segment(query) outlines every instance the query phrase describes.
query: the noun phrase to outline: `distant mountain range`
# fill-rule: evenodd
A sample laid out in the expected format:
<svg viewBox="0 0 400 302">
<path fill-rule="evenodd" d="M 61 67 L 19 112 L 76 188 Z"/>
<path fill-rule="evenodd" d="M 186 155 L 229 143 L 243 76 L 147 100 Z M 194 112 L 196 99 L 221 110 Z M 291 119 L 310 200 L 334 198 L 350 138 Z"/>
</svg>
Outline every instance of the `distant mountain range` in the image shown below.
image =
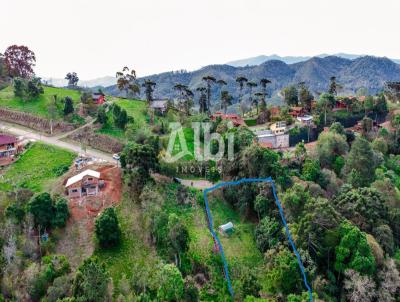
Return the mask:
<svg viewBox="0 0 400 302">
<path fill-rule="evenodd" d="M 202 78 L 208 75 L 213 76 L 217 79 L 224 79 L 228 85 L 223 88 L 227 90 L 236 97 L 238 89 L 236 81 L 237 76 L 244 76 L 251 81 L 258 82 L 262 78 L 269 78 L 272 82 L 269 86 L 269 94 L 276 97 L 281 89 L 291 84 L 297 84 L 304 81 L 314 93 L 320 93 L 328 90 L 330 76 L 336 76 L 338 82 L 342 88 L 340 94 L 353 94 L 360 88 L 367 88 L 370 94 L 382 90 L 386 81 L 400 81 L 400 65 L 387 58 L 364 56 L 351 59 L 334 56 L 327 56 L 323 57 L 313 57 L 304 61 L 288 64 L 280 60 L 270 60 L 256 66 L 235 67 L 227 64 L 221 65 L 210 65 L 191 72 L 182 71 L 178 72 L 167 72 L 149 76 L 139 79 L 142 83 L 147 78 L 157 83 L 154 93 L 155 98 L 173 98 L 177 96 L 173 88 L 175 84 L 180 83 L 186 85 L 195 93 L 196 88 L 204 85 Z M 103 89 L 107 94 L 124 96 L 114 85 Z M 217 99 L 219 91 L 218 85 L 213 85 L 212 92 L 213 98 Z"/>
<path fill-rule="evenodd" d="M 274 60 L 279 60 L 284 62 L 288 64 L 292 64 L 301 62 L 306 61 L 312 58 L 311 56 L 281 56 L 275 54 L 271 55 L 262 55 L 228 62 L 225 64 L 237 67 L 252 66 L 259 65 L 267 61 Z M 326 54 L 321 54 L 314 57 L 324 58 L 330 56 L 334 56 L 338 57 L 353 60 L 366 55 L 360 55 L 341 53 L 332 55 Z M 390 59 L 399 65 L 400 63 L 400 59 Z"/>
<path fill-rule="evenodd" d="M 84 87 L 92 88 L 97 87 L 104 87 L 111 86 L 116 84 L 116 78 L 111 76 L 105 76 L 99 78 L 88 80 L 80 80 L 78 83 L 79 86 Z M 47 82 L 49 84 L 58 87 L 64 87 L 68 84 L 67 80 L 59 78 L 55 78 L 43 77 L 43 80 Z"/>
</svg>

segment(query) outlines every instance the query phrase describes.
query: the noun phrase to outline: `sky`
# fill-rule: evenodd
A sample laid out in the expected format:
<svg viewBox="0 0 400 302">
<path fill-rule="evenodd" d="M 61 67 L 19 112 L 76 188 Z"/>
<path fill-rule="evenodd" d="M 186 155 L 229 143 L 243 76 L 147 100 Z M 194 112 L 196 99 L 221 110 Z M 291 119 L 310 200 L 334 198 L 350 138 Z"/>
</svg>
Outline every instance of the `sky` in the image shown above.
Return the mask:
<svg viewBox="0 0 400 302">
<path fill-rule="evenodd" d="M 25 45 L 35 52 L 37 59 L 35 72 L 42 77 L 64 77 L 67 72 L 75 71 L 81 79 L 91 79 L 108 75 L 113 75 L 124 66 L 135 69 L 139 77 L 161 72 L 182 69 L 193 70 L 211 64 L 220 64 L 253 56 L 277 54 L 283 56 L 310 56 L 325 53 L 331 54 L 340 52 L 400 58 L 400 48 L 398 16 L 400 1 L 395 0 L 196 0 L 9 0 L 2 0 L 0 23 L 0 52 L 4 52 L 9 45 Z"/>
</svg>

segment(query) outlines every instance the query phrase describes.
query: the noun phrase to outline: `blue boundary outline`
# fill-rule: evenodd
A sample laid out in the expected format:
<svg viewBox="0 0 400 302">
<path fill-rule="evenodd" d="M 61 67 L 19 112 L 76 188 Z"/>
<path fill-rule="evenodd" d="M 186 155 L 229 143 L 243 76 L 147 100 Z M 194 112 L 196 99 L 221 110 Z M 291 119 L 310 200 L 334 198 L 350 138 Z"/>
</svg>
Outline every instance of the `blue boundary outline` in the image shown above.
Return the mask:
<svg viewBox="0 0 400 302">
<path fill-rule="evenodd" d="M 228 284 L 228 289 L 233 299 L 234 293 L 229 275 L 228 264 L 224 254 L 223 248 L 221 243 L 217 235 L 214 230 L 213 221 L 208 201 L 207 194 L 208 193 L 214 190 L 222 187 L 234 185 L 238 185 L 242 183 L 263 182 L 267 182 L 272 184 L 272 189 L 276 204 L 279 210 L 280 215 L 285 228 L 286 234 L 294 252 L 297 258 L 298 263 L 303 277 L 304 284 L 308 291 L 309 295 L 310 302 L 312 302 L 312 290 L 308 283 L 304 267 L 300 256 L 296 248 L 291 236 L 284 214 L 282 207 L 277 196 L 274 182 L 271 177 L 266 178 L 244 178 L 237 181 L 226 182 L 222 182 L 212 187 L 205 189 L 203 193 L 204 197 L 205 205 L 209 223 L 209 228 L 212 235 L 215 240 L 218 244 L 220 252 L 224 267 L 225 276 Z"/>
</svg>

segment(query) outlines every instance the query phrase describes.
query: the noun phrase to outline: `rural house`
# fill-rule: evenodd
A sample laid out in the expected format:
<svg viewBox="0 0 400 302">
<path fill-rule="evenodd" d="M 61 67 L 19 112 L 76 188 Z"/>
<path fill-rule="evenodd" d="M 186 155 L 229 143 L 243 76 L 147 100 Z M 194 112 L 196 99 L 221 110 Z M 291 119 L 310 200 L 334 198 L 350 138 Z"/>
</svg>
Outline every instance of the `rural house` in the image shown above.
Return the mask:
<svg viewBox="0 0 400 302">
<path fill-rule="evenodd" d="M 168 108 L 168 100 L 153 100 L 150 104 L 150 108 L 154 110 L 157 114 L 164 115 Z"/>
<path fill-rule="evenodd" d="M 103 93 L 99 92 L 95 93 L 92 93 L 92 98 L 94 103 L 98 105 L 102 105 L 105 101 L 105 95 Z"/>
<path fill-rule="evenodd" d="M 66 183 L 65 187 L 68 193 L 68 196 L 72 198 L 77 197 L 88 196 L 92 196 L 97 195 L 101 186 L 104 185 L 104 182 L 100 180 L 100 172 L 88 169 L 68 179 Z"/>
<path fill-rule="evenodd" d="M 270 127 L 272 128 L 268 130 L 260 130 L 255 132 L 259 145 L 265 148 L 276 149 L 285 148 L 289 147 L 289 134 L 285 134 L 286 124 L 281 123 L 283 122 L 279 122 L 277 123 Z"/>
<path fill-rule="evenodd" d="M 2 165 L 6 164 L 10 162 L 14 156 L 16 154 L 19 152 L 19 148 L 18 141 L 16 137 L 10 135 L 0 134 L 0 165 Z"/>
<path fill-rule="evenodd" d="M 222 120 L 228 120 L 232 122 L 235 127 L 241 126 L 246 124 L 245 123 L 244 121 L 239 115 L 235 114 L 224 114 L 220 112 L 217 112 L 211 116 L 211 118 L 214 122 L 219 116 Z"/>
</svg>

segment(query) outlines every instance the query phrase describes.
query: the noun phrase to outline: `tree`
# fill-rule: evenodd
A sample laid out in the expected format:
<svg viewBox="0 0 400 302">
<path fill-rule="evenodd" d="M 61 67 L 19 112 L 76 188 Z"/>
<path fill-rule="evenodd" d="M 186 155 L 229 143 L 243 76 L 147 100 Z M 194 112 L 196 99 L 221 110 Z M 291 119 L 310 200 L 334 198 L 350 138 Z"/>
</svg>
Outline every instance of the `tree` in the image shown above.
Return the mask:
<svg viewBox="0 0 400 302">
<path fill-rule="evenodd" d="M 299 102 L 298 95 L 298 91 L 296 86 L 292 85 L 289 86 L 284 88 L 281 92 L 281 93 L 283 96 L 284 100 L 288 106 L 298 106 Z"/>
<path fill-rule="evenodd" d="M 324 112 L 324 125 L 326 125 L 327 121 L 327 111 L 331 109 L 332 109 L 335 104 L 335 98 L 333 94 L 327 94 L 325 93 L 320 96 L 320 97 L 317 104 L 320 109 Z"/>
<path fill-rule="evenodd" d="M 249 89 L 249 102 L 252 106 L 253 104 L 253 90 L 256 86 L 257 88 L 257 83 L 250 81 L 246 83 L 246 85 Z"/>
<path fill-rule="evenodd" d="M 316 258 L 321 261 L 326 261 L 329 268 L 332 256 L 330 251 L 334 249 L 337 243 L 337 237 L 338 237 L 336 229 L 343 219 L 341 215 L 337 212 L 330 201 L 324 198 L 310 198 L 305 204 L 303 213 L 297 218 L 299 219 L 296 243 L 298 247 L 308 252 L 314 259 Z"/>
<path fill-rule="evenodd" d="M 178 301 L 182 298 L 184 291 L 184 282 L 182 276 L 180 272 L 175 265 L 169 264 L 165 264 L 161 269 L 159 277 L 160 278 L 159 282 L 159 286 L 157 294 L 157 298 L 163 301 Z"/>
<path fill-rule="evenodd" d="M 150 177 L 150 171 L 157 169 L 158 165 L 158 161 L 157 156 L 153 147 L 148 144 L 141 145 L 143 144 L 128 143 L 121 154 L 120 160 L 122 168 L 126 169 L 131 170 L 135 168 L 138 168 L 142 174 L 141 177 L 146 180 Z"/>
<path fill-rule="evenodd" d="M 195 90 L 199 92 L 200 92 L 199 103 L 199 112 L 201 113 L 205 113 L 209 111 L 207 103 L 207 97 L 205 92 L 208 90 L 204 87 L 199 87 Z"/>
<path fill-rule="evenodd" d="M 32 77 L 27 83 L 26 89 L 26 93 L 29 99 L 32 99 L 38 97 L 39 95 L 44 93 L 44 90 L 42 86 L 41 79 L 37 77 Z"/>
<path fill-rule="evenodd" d="M 169 230 L 168 234 L 169 240 L 172 250 L 175 254 L 176 264 L 179 268 L 180 264 L 180 255 L 188 251 L 189 245 L 190 240 L 189 233 L 186 227 L 179 219 L 175 214 L 170 214 L 168 221 L 168 230 Z"/>
<path fill-rule="evenodd" d="M 126 110 L 121 108 L 119 105 L 115 104 L 113 104 L 112 110 L 114 123 L 117 127 L 121 129 L 125 129 L 126 125 L 127 124 L 129 120 Z"/>
<path fill-rule="evenodd" d="M 322 167 L 326 167 L 331 168 L 333 165 L 337 157 L 346 154 L 348 147 L 345 137 L 334 132 L 324 132 L 319 135 L 317 143 L 317 152 L 320 163 Z"/>
<path fill-rule="evenodd" d="M 248 79 L 242 76 L 240 76 L 236 78 L 236 82 L 238 83 L 239 87 L 239 103 L 241 102 L 243 94 L 242 94 L 245 83 L 249 82 L 248 81 Z"/>
<path fill-rule="evenodd" d="M 233 96 L 228 93 L 230 92 L 226 91 L 221 91 L 221 108 L 223 108 L 225 114 L 226 114 L 228 106 L 232 105 Z"/>
<path fill-rule="evenodd" d="M 51 223 L 53 227 L 58 227 L 60 228 L 65 226 L 67 221 L 70 216 L 67 200 L 63 198 L 58 198 L 54 205 L 54 215 L 52 219 Z"/>
<path fill-rule="evenodd" d="M 267 92 L 267 85 L 271 83 L 272 83 L 269 79 L 265 78 L 261 78 L 263 79 L 260 79 L 260 85 L 262 88 L 263 97 L 265 102 L 266 102 Z"/>
<path fill-rule="evenodd" d="M 125 91 L 126 97 L 130 97 L 129 96 L 138 94 L 140 92 L 140 88 L 137 82 L 136 71 L 132 69 L 132 70 L 125 66 L 122 70 L 116 73 L 117 83 L 118 90 Z"/>
<path fill-rule="evenodd" d="M 26 87 L 26 83 L 23 79 L 19 78 L 15 78 L 13 82 L 14 94 L 16 97 L 23 98 L 25 95 Z"/>
<path fill-rule="evenodd" d="M 378 273 L 378 277 L 380 282 L 380 287 L 377 292 L 378 292 L 378 302 L 394 302 L 396 298 L 396 294 L 400 288 L 400 275 L 395 263 L 393 259 L 387 258 L 384 264 L 384 268 Z"/>
<path fill-rule="evenodd" d="M 336 253 L 335 270 L 339 272 L 344 272 L 348 269 L 354 270 L 362 274 L 372 275 L 376 269 L 375 259 L 369 246 L 367 241 L 366 234 L 360 231 L 359 228 L 347 221 L 343 221 L 339 227 L 340 242 L 335 251 Z"/>
<path fill-rule="evenodd" d="M 50 194 L 45 192 L 37 195 L 32 198 L 29 202 L 27 206 L 28 211 L 34 216 L 35 225 L 41 227 L 45 228 L 51 226 L 51 222 L 53 218 L 54 212 L 53 206 L 53 202 Z"/>
<path fill-rule="evenodd" d="M 357 271 L 350 269 L 345 272 L 345 278 L 344 287 L 346 291 L 347 301 L 352 302 L 372 302 L 376 296 L 375 285 L 373 279 L 368 276 L 364 276 L 360 275 Z"/>
<path fill-rule="evenodd" d="M 374 109 L 374 100 L 372 96 L 367 96 L 364 101 L 363 104 L 365 115 L 366 117 L 367 113 L 368 113 Z"/>
<path fill-rule="evenodd" d="M 156 85 L 156 83 L 152 81 L 147 79 L 147 81 L 146 79 L 142 85 L 145 89 L 146 101 L 147 99 L 148 103 L 152 102 L 153 100 L 153 96 L 154 88 Z"/>
<path fill-rule="evenodd" d="M 33 70 L 33 66 L 35 66 L 36 58 L 34 52 L 27 47 L 23 46 L 12 45 L 7 48 L 4 55 L 5 64 L 7 68 L 9 76 L 13 77 L 29 78 L 34 74 Z"/>
<path fill-rule="evenodd" d="M 388 107 L 385 95 L 383 94 L 385 93 L 380 93 L 376 98 L 375 102 L 374 109 L 378 114 L 386 114 L 388 111 Z"/>
<path fill-rule="evenodd" d="M 68 95 L 66 98 L 65 96 L 64 103 L 64 107 L 63 111 L 64 115 L 66 115 L 70 114 L 74 112 L 73 102 L 71 98 Z"/>
<path fill-rule="evenodd" d="M 330 76 L 330 81 L 328 93 L 334 96 L 337 95 L 337 89 L 336 78 L 337 77 L 333 76 L 331 78 Z"/>
<path fill-rule="evenodd" d="M 126 110 L 122 108 L 119 114 L 115 120 L 114 118 L 114 122 L 117 127 L 121 129 L 125 129 L 126 126 L 129 121 L 129 118 Z"/>
<path fill-rule="evenodd" d="M 311 197 L 308 191 L 305 190 L 304 187 L 299 184 L 294 184 L 291 188 L 287 190 L 283 196 L 282 200 L 285 210 L 285 214 L 288 219 L 295 219 L 296 217 L 300 217 L 302 210 L 303 212 L 304 205 L 308 203 Z"/>
<path fill-rule="evenodd" d="M 71 87 L 76 87 L 79 80 L 79 77 L 78 77 L 76 72 L 70 72 L 66 75 L 65 79 L 68 80 L 68 86 Z"/>
<path fill-rule="evenodd" d="M 385 84 L 385 88 L 384 90 L 386 95 L 388 95 L 389 99 L 394 100 L 392 101 L 399 102 L 400 100 L 400 82 L 388 82 Z"/>
<path fill-rule="evenodd" d="M 312 160 L 310 159 L 306 159 L 302 169 L 302 175 L 304 180 L 308 181 L 312 181 L 318 183 L 321 179 L 321 170 L 319 161 Z"/>
<path fill-rule="evenodd" d="M 268 259 L 267 266 L 267 270 L 265 278 L 264 290 L 265 290 L 269 293 L 275 294 L 282 293 L 285 295 L 298 291 L 301 287 L 301 278 L 299 266 L 297 262 L 296 258 L 287 248 L 283 248 L 278 251 L 274 250 L 270 250 L 267 254 L 265 258 Z"/>
<path fill-rule="evenodd" d="M 263 253 L 272 248 L 276 246 L 279 242 L 281 235 L 280 233 L 281 227 L 280 223 L 273 218 L 268 217 L 270 216 L 265 216 L 256 227 L 255 234 L 256 243 L 259 250 Z"/>
<path fill-rule="evenodd" d="M 205 82 L 207 89 L 207 105 L 209 111 L 211 107 L 211 88 L 212 84 L 216 82 L 216 79 L 212 76 L 207 75 L 209 76 L 205 76 L 201 79 Z"/>
<path fill-rule="evenodd" d="M 264 109 L 260 110 L 262 111 L 266 109 L 265 97 L 263 92 L 258 92 L 254 94 L 256 98 L 255 97 L 252 104 L 256 106 L 256 110 L 257 116 L 259 113 L 259 105 Z"/>
<path fill-rule="evenodd" d="M 254 271 L 250 269 L 245 266 L 241 267 L 240 268 L 240 275 L 238 278 L 238 285 L 235 287 L 239 289 L 235 292 L 235 296 L 241 300 L 239 301 L 242 301 L 244 297 L 250 296 L 250 295 L 254 297 L 259 297 L 260 295 L 259 293 L 261 289 L 261 286 L 257 277 L 258 277 Z"/>
<path fill-rule="evenodd" d="M 340 122 L 335 122 L 330 126 L 329 131 L 332 132 L 336 133 L 340 135 L 345 135 L 345 130 L 343 126 Z"/>
<path fill-rule="evenodd" d="M 82 264 L 78 267 L 73 284 L 73 293 L 74 297 L 83 302 L 105 301 L 109 301 L 108 294 L 109 275 L 104 265 L 99 262 L 98 258 L 94 257 L 89 258 L 84 260 Z"/>
<path fill-rule="evenodd" d="M 179 105 L 180 109 L 186 113 L 188 115 L 190 114 L 190 110 L 193 105 L 193 101 L 192 99 L 194 95 L 192 91 L 185 85 L 181 84 L 178 84 L 174 85 L 174 90 L 178 91 L 179 99 Z"/>
<path fill-rule="evenodd" d="M 304 108 L 308 111 L 310 112 L 311 110 L 311 101 L 312 101 L 314 97 L 313 96 L 306 85 L 305 82 L 300 82 L 299 85 L 299 101 Z"/>
<path fill-rule="evenodd" d="M 95 233 L 101 247 L 106 248 L 115 246 L 119 244 L 121 235 L 121 231 L 119 225 L 117 216 L 115 212 L 114 208 L 106 208 L 96 220 L 95 223 Z"/>
<path fill-rule="evenodd" d="M 97 122 L 100 122 L 98 123 L 105 125 L 103 124 L 107 124 L 108 120 L 108 116 L 107 114 L 104 106 L 100 106 L 98 109 L 97 116 Z"/>
<path fill-rule="evenodd" d="M 221 108 L 219 109 L 222 109 L 222 99 L 223 87 L 227 85 L 226 81 L 225 81 L 221 79 L 219 81 L 218 79 L 216 83 L 218 84 L 220 90 L 220 94 Z"/>
<path fill-rule="evenodd" d="M 357 137 L 353 143 L 345 164 L 344 171 L 350 181 L 352 173 L 356 172 L 359 176 L 353 184 L 353 185 L 358 186 L 367 186 L 374 180 L 375 174 L 374 172 L 377 165 L 376 159 L 373 151 L 369 142 L 361 137 Z"/>
<path fill-rule="evenodd" d="M 382 247 L 384 251 L 390 255 L 394 255 L 394 242 L 393 233 L 389 225 L 385 224 L 383 224 L 373 229 L 373 234 L 376 239 L 381 247 Z"/>
<path fill-rule="evenodd" d="M 382 223 L 386 223 L 388 220 L 388 209 L 384 202 L 384 200 L 376 189 L 372 188 L 358 188 L 342 193 L 334 199 L 335 206 L 340 213 L 359 227 L 364 231 L 370 232 Z"/>
</svg>

